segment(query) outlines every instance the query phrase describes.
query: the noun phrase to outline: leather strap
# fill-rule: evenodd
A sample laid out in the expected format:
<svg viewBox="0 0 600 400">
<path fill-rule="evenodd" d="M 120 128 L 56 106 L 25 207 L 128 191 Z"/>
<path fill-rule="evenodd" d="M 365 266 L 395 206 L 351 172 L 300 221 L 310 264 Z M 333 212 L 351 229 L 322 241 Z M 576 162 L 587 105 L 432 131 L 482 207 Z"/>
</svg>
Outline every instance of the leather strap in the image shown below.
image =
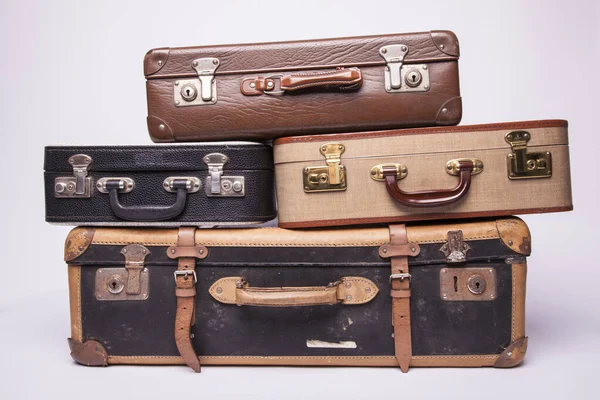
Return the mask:
<svg viewBox="0 0 600 400">
<path fill-rule="evenodd" d="M 385 245 L 380 248 L 379 255 L 385 258 L 391 258 L 391 274 L 390 278 L 391 288 L 390 292 L 392 299 L 392 322 L 394 329 L 394 335 L 395 355 L 402 372 L 408 371 L 412 354 L 410 307 L 410 298 L 411 294 L 410 283 L 411 281 L 408 262 L 408 256 L 415 256 L 419 254 L 421 248 L 416 244 L 408 243 L 406 225 L 390 225 L 390 245 Z"/>
<path fill-rule="evenodd" d="M 180 354 L 188 366 L 196 372 L 200 372 L 200 361 L 194 349 L 190 335 L 190 328 L 195 322 L 195 309 L 194 311 L 196 290 L 195 283 L 196 281 L 195 268 L 196 257 L 179 257 L 177 271 L 175 275 L 177 303 L 174 335 L 177 348 Z M 195 228 L 189 227 L 183 227 L 179 229 L 177 247 L 189 248 L 195 246 Z M 167 252 L 172 259 L 176 251 L 172 252 L 172 247 Z"/>
</svg>

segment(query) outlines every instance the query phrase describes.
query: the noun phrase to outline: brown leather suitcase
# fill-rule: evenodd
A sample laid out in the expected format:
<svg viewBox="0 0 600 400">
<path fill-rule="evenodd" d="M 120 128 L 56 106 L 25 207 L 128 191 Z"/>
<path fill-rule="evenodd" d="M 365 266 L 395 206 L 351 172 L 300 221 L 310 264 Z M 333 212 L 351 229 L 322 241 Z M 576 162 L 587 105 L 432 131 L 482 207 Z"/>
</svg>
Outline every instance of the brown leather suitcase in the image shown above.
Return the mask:
<svg viewBox="0 0 600 400">
<path fill-rule="evenodd" d="M 572 203 L 567 121 L 547 120 L 479 125 L 412 129 L 283 138 L 274 141 L 274 153 L 279 223 L 281 227 L 292 228 L 398 222 L 418 220 L 476 217 L 564 211 L 573 209 Z"/>
<path fill-rule="evenodd" d="M 459 44 L 455 35 L 448 31 L 427 32 L 305 41 L 177 48 L 159 48 L 148 51 L 144 61 L 144 70 L 147 81 L 148 127 L 151 138 L 156 142 L 234 140 L 261 140 L 292 135 L 458 124 L 462 114 L 458 75 Z"/>
<path fill-rule="evenodd" d="M 526 351 L 525 304 L 526 257 L 532 251 L 528 227 L 517 217 L 485 221 L 356 229 L 288 230 L 278 228 L 234 229 L 159 229 L 75 228 L 68 236 L 65 247 L 70 292 L 71 336 L 69 343 L 74 361 L 86 365 L 131 364 L 187 364 L 198 372 L 201 364 L 351 366 L 400 366 L 404 372 L 410 366 L 482 366 L 511 367 L 521 362 Z"/>
</svg>

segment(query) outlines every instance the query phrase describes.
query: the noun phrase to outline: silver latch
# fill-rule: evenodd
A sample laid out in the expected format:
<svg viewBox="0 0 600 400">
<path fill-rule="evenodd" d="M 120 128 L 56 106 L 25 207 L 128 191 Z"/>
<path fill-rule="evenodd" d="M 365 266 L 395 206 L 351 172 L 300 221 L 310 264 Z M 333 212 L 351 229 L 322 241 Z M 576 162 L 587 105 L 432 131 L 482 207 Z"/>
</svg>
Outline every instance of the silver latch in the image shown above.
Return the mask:
<svg viewBox="0 0 600 400">
<path fill-rule="evenodd" d="M 67 177 L 59 177 L 55 178 L 55 197 L 60 198 L 91 198 L 91 177 L 87 177 L 89 167 L 92 162 L 92 158 L 90 156 L 83 154 L 77 154 L 70 157 L 68 160 L 73 169 L 73 176 Z"/>
<path fill-rule="evenodd" d="M 429 70 L 427 65 L 404 65 L 404 59 L 409 50 L 408 46 L 401 44 L 384 46 L 379 49 L 379 53 L 386 61 L 384 76 L 386 92 L 394 93 L 401 92 L 417 92 L 428 91 L 430 87 Z"/>
<path fill-rule="evenodd" d="M 208 166 L 209 175 L 206 179 L 206 193 L 208 197 L 241 197 L 245 196 L 245 180 L 243 176 L 223 176 L 223 171 L 224 165 L 230 160 L 226 155 L 219 153 L 213 153 L 206 155 L 203 159 Z"/>
<path fill-rule="evenodd" d="M 214 104 L 217 102 L 217 91 L 216 80 L 214 76 L 215 72 L 219 65 L 219 59 L 210 57 L 193 60 L 192 67 L 198 75 L 198 79 L 182 80 L 178 80 L 174 82 L 174 105 L 178 107 Z"/>
<path fill-rule="evenodd" d="M 466 261 L 466 254 L 470 249 L 469 245 L 463 241 L 463 232 L 459 230 L 457 231 L 449 231 L 447 235 L 447 242 L 439 249 L 446 257 L 446 263 L 458 263 Z"/>
</svg>

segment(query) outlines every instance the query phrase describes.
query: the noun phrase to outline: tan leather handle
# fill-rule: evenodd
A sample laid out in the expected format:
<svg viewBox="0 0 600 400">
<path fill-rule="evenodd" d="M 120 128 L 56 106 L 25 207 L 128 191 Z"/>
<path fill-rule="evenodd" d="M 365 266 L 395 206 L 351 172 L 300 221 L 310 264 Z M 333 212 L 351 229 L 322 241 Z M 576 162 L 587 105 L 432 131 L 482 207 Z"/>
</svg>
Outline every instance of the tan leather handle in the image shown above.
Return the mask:
<svg viewBox="0 0 600 400">
<path fill-rule="evenodd" d="M 404 192 L 398 187 L 397 180 L 397 169 L 388 165 L 383 167 L 383 176 L 385 180 L 387 191 L 392 198 L 402 204 L 407 206 L 430 207 L 450 204 L 459 200 L 466 195 L 470 187 L 472 173 L 474 168 L 474 163 L 471 161 L 458 161 L 456 169 L 459 171 L 459 182 L 455 188 L 444 190 L 436 190 L 413 192 Z"/>
<path fill-rule="evenodd" d="M 246 95 L 275 94 L 282 94 L 287 91 L 295 91 L 308 88 L 317 87 L 335 87 L 343 90 L 358 89 L 362 83 L 362 74 L 359 68 L 354 67 L 350 68 L 339 68 L 333 71 L 301 73 L 276 75 L 268 77 L 262 77 L 248 78 L 241 81 L 241 92 Z"/>
<path fill-rule="evenodd" d="M 252 287 L 241 277 L 226 277 L 218 280 L 209 288 L 209 293 L 220 303 L 253 306 L 280 307 L 326 305 L 340 304 L 345 305 L 363 304 L 368 302 L 378 294 L 378 288 L 371 280 L 360 277 L 343 277 L 338 281 L 325 286 L 305 287 Z"/>
</svg>

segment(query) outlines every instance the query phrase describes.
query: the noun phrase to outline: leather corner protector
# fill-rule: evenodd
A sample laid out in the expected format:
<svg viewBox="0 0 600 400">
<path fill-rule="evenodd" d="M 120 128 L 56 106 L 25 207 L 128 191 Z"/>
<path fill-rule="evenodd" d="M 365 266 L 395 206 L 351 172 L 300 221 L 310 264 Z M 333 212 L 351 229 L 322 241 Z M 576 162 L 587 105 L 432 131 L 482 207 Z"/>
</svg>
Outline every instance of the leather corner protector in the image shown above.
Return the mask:
<svg viewBox="0 0 600 400">
<path fill-rule="evenodd" d="M 87 228 L 77 227 L 72 230 L 68 235 L 65 242 L 64 253 L 64 259 L 66 262 L 71 261 L 77 258 L 83 254 L 87 249 L 91 243 L 93 239 L 95 233 L 95 229 L 91 228 Z"/>
<path fill-rule="evenodd" d="M 147 116 L 147 124 L 149 133 L 153 142 L 173 142 L 175 139 L 172 131 L 168 124 L 160 118 L 153 116 Z"/>
<path fill-rule="evenodd" d="M 449 125 L 456 125 L 461 122 L 462 116 L 462 100 L 460 96 L 456 96 L 445 102 L 440 108 L 436 116 L 436 124 L 444 126 Z"/>
<path fill-rule="evenodd" d="M 501 240 L 507 247 L 519 254 L 527 256 L 531 254 L 531 235 L 528 226 L 520 218 L 514 217 L 501 219 L 496 221 L 497 229 Z"/>
<path fill-rule="evenodd" d="M 528 342 L 528 336 L 518 340 L 509 345 L 500 356 L 493 366 L 496 368 L 509 368 L 514 367 L 520 364 L 523 360 L 526 353 Z"/>
<path fill-rule="evenodd" d="M 70 338 L 68 340 L 71 356 L 77 363 L 88 366 L 108 366 L 108 356 L 106 350 L 102 344 L 95 340 L 88 340 L 84 342 L 80 342 Z"/>
<path fill-rule="evenodd" d="M 340 287 L 343 291 L 344 297 L 343 303 L 349 305 L 355 305 L 368 303 L 370 301 L 378 294 L 379 290 L 375 284 L 370 280 L 366 278 L 353 276 L 348 276 L 341 279 Z"/>
<path fill-rule="evenodd" d="M 157 48 L 151 50 L 147 52 L 144 58 L 144 72 L 145 76 L 149 76 L 154 74 L 161 70 L 165 66 L 169 56 L 170 48 Z"/>
<path fill-rule="evenodd" d="M 212 297 L 216 300 L 222 303 L 229 304 L 236 304 L 236 294 L 237 282 L 239 282 L 244 278 L 238 277 L 226 277 L 218 280 L 209 288 L 209 292 Z"/>
<path fill-rule="evenodd" d="M 445 54 L 456 57 L 460 57 L 460 51 L 459 42 L 457 36 L 453 32 L 445 30 L 436 30 L 430 32 L 433 42 L 438 49 Z"/>
</svg>

